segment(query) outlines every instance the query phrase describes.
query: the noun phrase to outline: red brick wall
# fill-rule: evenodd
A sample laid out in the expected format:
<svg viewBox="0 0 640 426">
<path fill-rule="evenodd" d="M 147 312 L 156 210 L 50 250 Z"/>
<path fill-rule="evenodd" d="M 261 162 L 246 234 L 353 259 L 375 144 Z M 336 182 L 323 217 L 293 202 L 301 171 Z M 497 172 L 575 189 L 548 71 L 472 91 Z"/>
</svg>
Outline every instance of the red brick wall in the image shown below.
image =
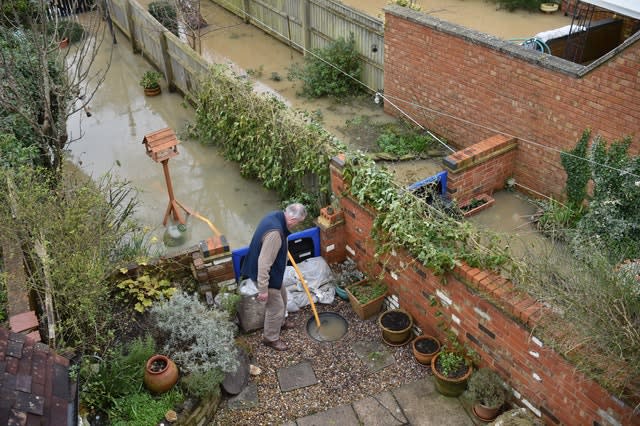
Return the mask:
<svg viewBox="0 0 640 426">
<path fill-rule="evenodd" d="M 501 135 L 495 135 L 460 151 L 454 153 L 446 157 L 443 162 L 448 172 L 447 185 L 447 191 L 452 198 L 462 202 L 466 201 L 473 197 L 483 193 L 491 195 L 495 191 L 505 187 L 505 182 L 513 173 L 517 143 L 516 139 Z"/>
<path fill-rule="evenodd" d="M 436 311 L 440 310 L 460 339 L 477 351 L 482 359 L 482 363 L 496 370 L 518 394 L 517 402 L 532 409 L 549 424 L 559 423 L 569 425 L 615 424 L 613 418 L 621 424 L 640 424 L 640 417 L 633 414 L 631 408 L 610 395 L 597 384 L 580 373 L 567 361 L 537 338 L 534 326 L 541 320 L 544 310 L 533 299 L 515 290 L 510 282 L 494 274 L 465 266 L 459 267 L 445 277 L 446 283 L 426 269 L 405 252 L 400 252 L 381 260 L 374 258 L 374 245 L 370 235 L 375 213 L 359 205 L 344 192 L 340 160 L 331 165 L 332 186 L 344 212 L 342 228 L 331 231 L 343 235 L 347 256 L 355 260 L 359 267 L 371 275 L 379 273 L 384 266 L 385 278 L 392 294 L 397 295 L 400 306 L 410 312 L 423 332 L 445 338 L 438 325 L 444 317 L 436 317 Z M 440 305 L 432 308 L 430 301 L 434 297 Z"/>
<path fill-rule="evenodd" d="M 562 195 L 566 177 L 560 162 L 559 150 L 572 149 L 586 127 L 610 141 L 632 135 L 634 141 L 631 151 L 637 155 L 640 150 L 640 37 L 635 36 L 628 40 L 634 42 L 620 50 L 616 56 L 600 65 L 589 68 L 538 52 L 526 51 L 508 42 L 432 18 L 428 15 L 395 6 L 387 6 L 385 17 L 385 75 L 384 94 L 391 102 L 385 102 L 385 111 L 399 115 L 392 102 L 426 127 L 442 135 L 459 148 L 467 147 L 497 133 L 512 135 L 519 140 L 514 173 L 517 182 L 545 194 Z"/>
</svg>

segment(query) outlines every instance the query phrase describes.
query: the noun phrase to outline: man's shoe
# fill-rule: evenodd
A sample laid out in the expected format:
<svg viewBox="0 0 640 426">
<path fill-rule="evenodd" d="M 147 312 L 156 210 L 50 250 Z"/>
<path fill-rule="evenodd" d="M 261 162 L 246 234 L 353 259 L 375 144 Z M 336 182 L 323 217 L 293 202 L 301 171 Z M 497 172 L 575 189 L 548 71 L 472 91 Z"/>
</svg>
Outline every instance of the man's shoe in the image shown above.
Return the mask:
<svg viewBox="0 0 640 426">
<path fill-rule="evenodd" d="M 291 321 L 285 320 L 285 321 L 281 327 L 281 330 L 288 330 L 293 329 L 296 327 L 294 323 Z"/>
<path fill-rule="evenodd" d="M 287 345 L 279 339 L 275 341 L 271 342 L 269 341 L 263 340 L 263 344 L 276 350 L 280 351 L 284 351 L 288 349 Z"/>
</svg>

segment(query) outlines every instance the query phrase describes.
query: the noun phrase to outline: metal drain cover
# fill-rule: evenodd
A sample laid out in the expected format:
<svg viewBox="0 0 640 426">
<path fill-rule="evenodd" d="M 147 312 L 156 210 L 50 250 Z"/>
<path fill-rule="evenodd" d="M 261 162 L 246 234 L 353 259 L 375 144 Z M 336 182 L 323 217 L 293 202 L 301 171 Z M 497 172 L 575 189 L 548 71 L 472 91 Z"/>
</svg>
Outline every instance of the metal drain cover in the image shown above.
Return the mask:
<svg viewBox="0 0 640 426">
<path fill-rule="evenodd" d="M 318 314 L 320 322 L 320 327 L 318 328 L 314 315 L 307 321 L 307 333 L 314 339 L 321 342 L 334 341 L 338 340 L 346 334 L 348 327 L 347 321 L 339 314 L 332 312 L 323 312 Z"/>
</svg>

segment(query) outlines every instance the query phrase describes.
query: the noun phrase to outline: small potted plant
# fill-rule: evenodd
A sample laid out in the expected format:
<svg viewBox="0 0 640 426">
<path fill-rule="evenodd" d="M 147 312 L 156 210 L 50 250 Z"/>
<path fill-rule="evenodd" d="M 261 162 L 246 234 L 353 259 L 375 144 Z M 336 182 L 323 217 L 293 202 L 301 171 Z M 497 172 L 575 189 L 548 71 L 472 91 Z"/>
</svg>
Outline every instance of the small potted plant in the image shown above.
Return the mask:
<svg viewBox="0 0 640 426">
<path fill-rule="evenodd" d="M 468 382 L 467 394 L 473 402 L 473 411 L 476 416 L 484 421 L 491 421 L 497 417 L 500 409 L 504 404 L 506 400 L 506 391 L 502 383 L 500 376 L 494 371 L 488 368 L 481 368 L 472 374 Z"/>
<path fill-rule="evenodd" d="M 349 298 L 352 307 L 360 319 L 366 319 L 374 315 L 379 312 L 386 296 L 387 290 L 387 286 L 383 281 L 366 279 L 351 285 L 345 288 Z"/>
<path fill-rule="evenodd" d="M 441 351 L 432 358 L 431 363 L 433 373 L 436 380 L 436 388 L 442 395 L 454 397 L 458 397 L 464 392 L 468 380 L 472 373 L 473 369 L 471 360 L 460 351 L 450 347 L 444 346 Z"/>
<path fill-rule="evenodd" d="M 145 72 L 142 77 L 140 81 L 140 86 L 144 88 L 145 95 L 150 96 L 155 96 L 161 93 L 161 89 L 159 81 L 163 77 L 162 74 L 156 71 L 151 70 Z"/>
</svg>

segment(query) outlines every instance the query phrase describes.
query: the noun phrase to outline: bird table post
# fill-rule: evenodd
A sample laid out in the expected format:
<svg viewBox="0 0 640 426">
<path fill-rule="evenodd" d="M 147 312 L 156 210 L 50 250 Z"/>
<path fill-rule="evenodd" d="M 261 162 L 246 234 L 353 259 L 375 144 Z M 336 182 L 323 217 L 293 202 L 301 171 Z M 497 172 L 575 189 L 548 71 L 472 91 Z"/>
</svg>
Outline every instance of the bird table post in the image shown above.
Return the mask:
<svg viewBox="0 0 640 426">
<path fill-rule="evenodd" d="M 185 221 L 178 208 L 179 204 L 174 195 L 173 189 L 168 166 L 169 159 L 178 155 L 177 146 L 180 143 L 172 129 L 165 128 L 145 135 L 142 143 L 145 145 L 147 155 L 156 162 L 162 163 L 167 188 L 169 197 L 169 202 L 163 220 L 163 225 L 166 226 L 167 220 L 172 213 L 173 219 L 184 225 Z"/>
</svg>

